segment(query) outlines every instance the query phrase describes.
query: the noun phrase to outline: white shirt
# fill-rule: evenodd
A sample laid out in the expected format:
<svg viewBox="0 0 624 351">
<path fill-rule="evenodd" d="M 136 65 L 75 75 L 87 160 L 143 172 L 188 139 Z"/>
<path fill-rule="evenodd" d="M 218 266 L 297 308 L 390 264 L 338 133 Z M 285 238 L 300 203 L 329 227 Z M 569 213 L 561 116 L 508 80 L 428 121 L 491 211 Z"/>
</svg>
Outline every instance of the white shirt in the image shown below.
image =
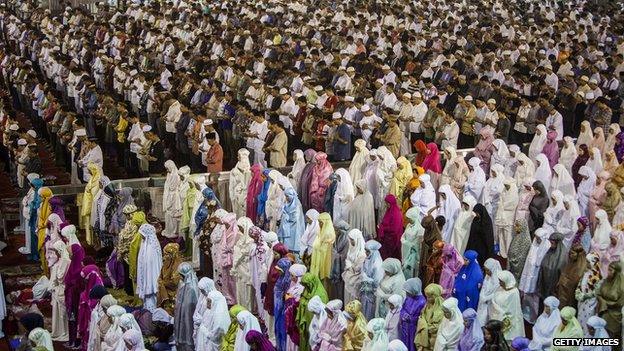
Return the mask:
<svg viewBox="0 0 624 351">
<path fill-rule="evenodd" d="M 412 120 L 410 123 L 409 128 L 411 133 L 421 133 L 421 124 L 424 119 L 426 114 L 428 110 L 428 106 L 422 101 L 417 105 L 413 105 L 412 110 L 410 115 Z"/>
<path fill-rule="evenodd" d="M 171 133 L 175 133 L 176 131 L 175 126 L 179 119 L 182 113 L 181 110 L 181 105 L 179 101 L 175 101 L 169 108 L 165 116 L 165 122 L 166 132 Z"/>
<path fill-rule="evenodd" d="M 557 111 L 556 110 L 554 114 L 549 114 L 546 120 L 545 124 L 548 130 L 549 129 L 553 128 L 557 131 L 557 136 L 556 140 L 558 141 L 562 140 L 564 135 L 563 126 L 563 119 L 561 114 Z"/>
<path fill-rule="evenodd" d="M 284 124 L 285 129 L 292 132 L 291 130 L 292 124 L 292 120 L 296 114 L 298 110 L 293 98 L 289 96 L 289 99 L 282 102 L 279 109 L 279 117 L 280 121 Z"/>
<path fill-rule="evenodd" d="M 441 142 L 441 149 L 443 150 L 448 147 L 458 148 L 457 147 L 459 132 L 460 130 L 458 125 L 454 120 L 451 124 L 446 124 L 443 129 L 444 138 Z"/>
<path fill-rule="evenodd" d="M 258 135 L 255 137 L 251 137 L 247 139 L 247 147 L 256 150 L 260 150 L 264 145 L 265 140 L 268 133 L 269 132 L 268 127 L 268 123 L 266 120 L 260 123 L 253 121 L 250 126 L 249 133 Z"/>
</svg>

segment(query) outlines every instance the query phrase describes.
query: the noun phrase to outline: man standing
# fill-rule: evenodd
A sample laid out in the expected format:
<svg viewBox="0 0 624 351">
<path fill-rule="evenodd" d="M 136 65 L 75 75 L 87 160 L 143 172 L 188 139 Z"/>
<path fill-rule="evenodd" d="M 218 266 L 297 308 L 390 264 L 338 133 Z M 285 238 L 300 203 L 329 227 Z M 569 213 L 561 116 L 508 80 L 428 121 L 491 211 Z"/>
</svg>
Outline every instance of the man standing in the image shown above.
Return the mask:
<svg viewBox="0 0 624 351">
<path fill-rule="evenodd" d="M 164 146 L 162 140 L 158 136 L 153 130 L 151 126 L 144 126 L 143 128 L 144 134 L 146 138 L 150 143 L 150 147 L 148 152 L 147 159 L 149 163 L 148 171 L 150 175 L 162 175 L 164 172 Z"/>
<path fill-rule="evenodd" d="M 334 127 L 335 125 L 334 132 L 331 138 L 333 143 L 334 161 L 344 161 L 349 159 L 351 155 L 351 132 L 349 127 L 344 121 L 341 114 L 338 112 L 334 112 L 332 116 Z"/>
<path fill-rule="evenodd" d="M 209 132 L 206 136 L 207 143 L 210 147 L 206 154 L 206 164 L 208 173 L 215 173 L 223 171 L 223 150 L 217 139 L 215 132 Z"/>
<path fill-rule="evenodd" d="M 103 168 L 103 155 L 102 151 L 100 147 L 97 143 L 97 137 L 90 137 L 86 144 L 87 149 L 86 153 L 84 157 L 80 159 L 79 164 L 82 168 L 84 181 L 88 182 L 90 178 L 90 173 L 87 168 L 89 163 L 92 163 L 96 165 L 101 169 Z"/>
<path fill-rule="evenodd" d="M 269 158 L 269 163 L 270 167 L 276 168 L 285 167 L 287 162 L 286 154 L 287 154 L 288 137 L 285 131 L 283 123 L 280 121 L 271 121 L 269 127 L 274 136 L 272 142 L 262 151 L 270 153 Z"/>
<path fill-rule="evenodd" d="M 263 113 L 255 112 L 253 115 L 253 120 L 248 131 L 245 135 L 247 138 L 247 148 L 252 154 L 253 164 L 259 164 L 266 168 L 265 154 L 263 148 L 268 131 L 269 133 L 268 123 L 265 118 Z"/>
</svg>

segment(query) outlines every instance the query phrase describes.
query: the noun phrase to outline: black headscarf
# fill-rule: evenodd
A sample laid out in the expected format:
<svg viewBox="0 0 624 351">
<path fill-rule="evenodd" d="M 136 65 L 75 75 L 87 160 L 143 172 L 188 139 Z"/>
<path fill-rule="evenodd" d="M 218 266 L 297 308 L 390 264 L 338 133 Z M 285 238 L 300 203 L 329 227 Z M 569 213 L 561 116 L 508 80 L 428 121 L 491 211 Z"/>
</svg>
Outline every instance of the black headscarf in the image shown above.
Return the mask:
<svg viewBox="0 0 624 351">
<path fill-rule="evenodd" d="M 529 231 L 532 238 L 536 229 L 542 227 L 544 219 L 544 214 L 549 205 L 550 201 L 545 187 L 541 181 L 535 181 L 532 186 L 540 192 L 534 195 L 529 206 L 529 212 L 528 221 Z"/>
<path fill-rule="evenodd" d="M 566 247 L 563 243 L 563 235 L 559 233 L 553 233 L 548 240 L 551 241 L 552 246 L 546 253 L 541 263 L 537 285 L 537 291 L 542 299 L 552 295 L 556 292 L 556 287 L 562 271 L 568 260 L 568 251 Z"/>
<path fill-rule="evenodd" d="M 20 318 L 20 322 L 26 330 L 26 335 L 28 335 L 33 329 L 38 328 L 43 328 L 44 326 L 44 320 L 42 315 L 35 313 L 27 313 Z"/>
<path fill-rule="evenodd" d="M 467 243 L 466 250 L 473 250 L 477 252 L 481 262 L 485 262 L 489 258 L 494 257 L 494 238 L 492 221 L 486 209 L 482 204 L 479 203 L 474 206 L 473 211 L 476 215 L 471 224 L 469 237 Z"/>
<path fill-rule="evenodd" d="M 582 180 L 582 176 L 579 173 L 580 168 L 585 165 L 588 161 L 590 156 L 589 155 L 589 149 L 586 144 L 582 144 L 578 147 L 583 151 L 583 154 L 578 156 L 574 162 L 571 169 L 572 173 L 571 175 L 574 181 L 575 187 L 577 188 Z"/>
<path fill-rule="evenodd" d="M 481 350 L 492 351 L 509 351 L 510 348 L 503 334 L 502 329 L 503 325 L 501 321 L 495 320 L 490 320 L 484 325 L 484 329 L 491 335 L 491 340 L 485 340 L 485 344 Z"/>
<path fill-rule="evenodd" d="M 96 285 L 90 290 L 89 295 L 89 299 L 99 300 L 103 297 L 108 294 L 107 290 L 104 286 L 100 285 Z"/>
</svg>

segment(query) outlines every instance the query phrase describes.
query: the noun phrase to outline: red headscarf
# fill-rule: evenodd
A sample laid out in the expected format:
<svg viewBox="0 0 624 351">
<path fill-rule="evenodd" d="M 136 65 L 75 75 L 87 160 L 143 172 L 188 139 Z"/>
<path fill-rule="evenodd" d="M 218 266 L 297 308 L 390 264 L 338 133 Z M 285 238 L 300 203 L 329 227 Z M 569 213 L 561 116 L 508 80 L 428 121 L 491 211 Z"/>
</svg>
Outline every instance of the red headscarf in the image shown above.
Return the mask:
<svg viewBox="0 0 624 351">
<path fill-rule="evenodd" d="M 246 216 L 251 219 L 255 224 L 257 217 L 257 208 L 258 202 L 257 198 L 261 191 L 262 190 L 264 181 L 262 179 L 262 166 L 258 164 L 254 164 L 250 169 L 252 174 L 247 191 L 246 204 Z"/>
<path fill-rule="evenodd" d="M 403 215 L 397 203 L 396 197 L 389 193 L 385 198 L 388 208 L 377 230 L 377 239 L 382 245 L 380 251 L 380 253 L 383 259 L 391 257 L 400 259 L 401 252 L 400 248 L 401 244 L 400 240 L 403 233 Z"/>
<path fill-rule="evenodd" d="M 428 143 L 427 146 L 428 153 L 423 162 L 422 167 L 427 171 L 431 171 L 438 174 L 442 173 L 442 168 L 440 158 L 440 154 L 437 145 L 434 143 Z"/>
<path fill-rule="evenodd" d="M 419 139 L 414 144 L 414 146 L 417 152 L 415 160 L 415 164 L 419 166 L 421 166 L 424 160 L 427 155 L 426 150 L 427 152 L 427 146 L 424 141 L 423 141 Z"/>
</svg>

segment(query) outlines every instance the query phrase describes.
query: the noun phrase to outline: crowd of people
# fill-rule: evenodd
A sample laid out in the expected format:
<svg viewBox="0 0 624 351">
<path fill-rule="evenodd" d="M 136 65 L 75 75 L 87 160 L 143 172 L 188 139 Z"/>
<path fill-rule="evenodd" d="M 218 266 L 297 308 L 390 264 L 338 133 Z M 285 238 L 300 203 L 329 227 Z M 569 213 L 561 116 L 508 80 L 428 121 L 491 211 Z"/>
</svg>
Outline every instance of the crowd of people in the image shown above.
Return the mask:
<svg viewBox="0 0 624 351">
<path fill-rule="evenodd" d="M 131 3 L 124 9 L 99 5 L 95 14 L 69 7 L 58 15 L 25 3 L 16 12 L 0 4 L 1 66 L 5 91 L 1 99 L 2 160 L 18 186 L 27 191 L 22 201 L 26 245 L 20 251 L 41 264 L 44 277 L 33 290 L 36 298 L 50 298 L 53 325 L 46 331 L 41 315 L 29 313 L 20 318 L 27 333 L 13 342 L 22 350 L 32 348 L 53 351 L 53 340 L 81 350 L 283 350 L 579 350 L 553 345 L 553 338 L 622 338 L 624 219 L 624 133 L 620 128 L 624 74 L 624 43 L 621 4 L 584 2 L 350 2 L 250 2 Z M 44 139 L 71 174 L 73 183 L 85 183 L 76 224 L 66 219 L 62 200 L 45 185 L 38 149 Z M 105 162 L 115 162 L 130 175 L 166 174 L 162 199 L 139 202 L 131 188 L 116 188 L 104 174 Z M 219 172 L 230 168 L 227 201 L 221 201 L 203 174 Z M 106 258 L 104 265 L 87 255 L 83 246 L 97 248 Z M 350 161 L 348 167 L 335 169 L 329 161 Z M 119 293 L 139 303 L 132 307 Z M 32 130 L 19 124 L 30 119 Z"/>
</svg>

